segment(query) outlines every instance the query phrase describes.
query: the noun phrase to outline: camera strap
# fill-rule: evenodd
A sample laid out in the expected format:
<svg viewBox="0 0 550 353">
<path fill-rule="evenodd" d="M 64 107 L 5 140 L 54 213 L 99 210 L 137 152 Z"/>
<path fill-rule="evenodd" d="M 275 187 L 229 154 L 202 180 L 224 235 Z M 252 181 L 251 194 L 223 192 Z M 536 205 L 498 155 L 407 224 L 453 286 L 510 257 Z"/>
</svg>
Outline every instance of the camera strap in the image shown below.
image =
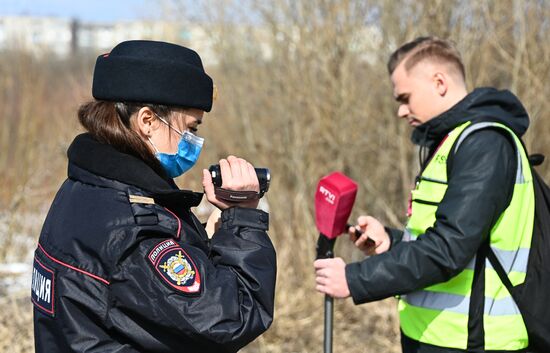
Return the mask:
<svg viewBox="0 0 550 353">
<path fill-rule="evenodd" d="M 215 193 L 217 198 L 227 201 L 234 202 L 240 202 L 259 199 L 264 195 L 255 191 L 246 191 L 230 190 L 223 188 L 219 187 L 215 187 Z"/>
</svg>

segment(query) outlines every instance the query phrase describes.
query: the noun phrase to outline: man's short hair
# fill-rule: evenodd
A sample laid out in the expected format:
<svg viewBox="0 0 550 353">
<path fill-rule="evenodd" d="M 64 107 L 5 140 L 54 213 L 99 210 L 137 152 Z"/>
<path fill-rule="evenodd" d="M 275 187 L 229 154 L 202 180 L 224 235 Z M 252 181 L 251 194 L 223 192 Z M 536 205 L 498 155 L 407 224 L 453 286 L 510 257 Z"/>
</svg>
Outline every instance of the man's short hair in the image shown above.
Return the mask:
<svg viewBox="0 0 550 353">
<path fill-rule="evenodd" d="M 454 69 L 465 79 L 465 69 L 459 52 L 456 48 L 453 42 L 432 36 L 428 37 L 420 37 L 403 45 L 399 48 L 391 55 L 387 65 L 390 76 L 399 64 L 405 60 L 405 69 L 408 71 L 421 61 L 428 59 L 436 62 L 449 64 Z"/>
</svg>

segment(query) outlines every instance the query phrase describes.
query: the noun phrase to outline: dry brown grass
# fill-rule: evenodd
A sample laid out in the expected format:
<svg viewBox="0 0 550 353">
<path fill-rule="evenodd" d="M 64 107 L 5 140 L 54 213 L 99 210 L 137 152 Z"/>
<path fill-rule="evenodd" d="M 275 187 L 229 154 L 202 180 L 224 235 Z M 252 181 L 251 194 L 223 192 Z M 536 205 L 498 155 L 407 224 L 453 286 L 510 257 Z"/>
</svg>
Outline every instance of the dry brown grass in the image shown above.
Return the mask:
<svg viewBox="0 0 550 353">
<path fill-rule="evenodd" d="M 26 297 L 15 295 L 9 297 L 0 299 L 0 305 L 2 308 L 0 315 L 0 351 L 8 353 L 21 353 L 34 352 L 32 321 L 32 306 L 29 299 Z"/>
<path fill-rule="evenodd" d="M 545 1 L 444 1 L 284 0 L 239 2 L 227 1 L 204 2 L 210 23 L 207 27 L 214 42 L 213 49 L 220 59 L 218 65 L 206 68 L 215 80 L 220 93 L 213 112 L 207 116 L 201 132 L 206 138 L 205 150 L 198 167 L 177 181 L 184 187 L 199 189 L 200 170 L 231 152 L 272 169 L 273 183 L 267 197 L 271 211 L 271 235 L 278 251 L 279 272 L 275 321 L 271 329 L 243 351 L 248 352 L 322 352 L 323 297 L 315 292 L 312 264 L 317 233 L 314 226 L 312 197 L 318 178 L 333 170 L 341 170 L 359 182 L 360 188 L 352 218 L 367 212 L 396 227 L 404 220 L 405 201 L 417 166 L 415 150 L 409 141 L 410 129 L 397 119 L 385 66 L 386 58 L 397 45 L 418 35 L 433 34 L 454 39 L 463 53 L 470 88 L 485 85 L 511 89 L 521 98 L 531 115 L 532 125 L 525 139 L 530 150 L 550 154 L 549 139 L 550 84 L 549 3 Z M 77 105 L 90 97 L 90 78 L 94 57 L 60 63 L 36 60 L 24 54 L 11 53 L 0 58 L 0 104 L 6 128 L 0 130 L 0 261 L 27 261 L 49 203 L 64 176 L 66 165 L 65 150 L 78 128 L 75 115 Z M 334 352 L 399 352 L 399 335 L 394 298 L 378 303 L 354 306 L 350 300 L 336 301 Z M 32 350 L 32 324 L 28 299 L 21 294 L 2 298 L 0 317 L 0 351 L 27 352 Z M 361 255 L 344 240 L 340 240 L 335 251 L 347 261 L 360 261 Z M 272 48 L 272 58 L 265 61 L 259 53 L 265 44 Z M 547 161 L 539 170 L 550 182 L 550 165 Z M 366 24 L 379 29 L 374 35 L 364 29 Z"/>
</svg>

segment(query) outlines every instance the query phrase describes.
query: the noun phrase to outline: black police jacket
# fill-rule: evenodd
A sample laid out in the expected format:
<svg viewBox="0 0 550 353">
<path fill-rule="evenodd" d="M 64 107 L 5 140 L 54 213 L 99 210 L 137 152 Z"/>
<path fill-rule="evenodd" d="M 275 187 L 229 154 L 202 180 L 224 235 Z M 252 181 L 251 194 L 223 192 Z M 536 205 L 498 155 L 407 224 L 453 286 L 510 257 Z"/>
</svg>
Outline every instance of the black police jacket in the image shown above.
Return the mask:
<svg viewBox="0 0 550 353">
<path fill-rule="evenodd" d="M 435 225 L 426 230 L 426 235 L 413 242 L 401 242 L 402 231 L 391 230 L 392 245 L 390 251 L 346 266 L 346 277 L 353 300 L 356 304 L 368 302 L 414 291 L 448 280 L 462 271 L 474 256 L 493 226 L 510 202 L 512 197 L 517 165 L 516 148 L 511 136 L 499 129 L 483 129 L 470 134 L 461 144 L 456 153 L 450 155 L 447 163 L 448 175 L 448 185 L 446 193 L 437 209 Z M 477 122 L 498 122 L 510 127 L 520 138 L 528 128 L 529 118 L 522 104 L 511 92 L 479 87 L 448 111 L 418 127 L 413 132 L 412 141 L 428 152 L 420 161 L 424 167 L 444 137 L 456 127 L 468 121 Z"/>
<path fill-rule="evenodd" d="M 76 137 L 68 152 L 69 161 L 68 176 L 55 198 L 42 229 L 34 261 L 31 297 L 34 307 L 35 352 L 234 352 L 253 340 L 270 326 L 273 317 L 276 270 L 275 251 L 266 233 L 268 226 L 268 214 L 256 209 L 231 208 L 223 211 L 221 227 L 209 241 L 204 229 L 189 209 L 200 202 L 202 194 L 179 190 L 171 180 L 162 178 L 140 160 L 95 140 L 87 133 Z"/>
</svg>

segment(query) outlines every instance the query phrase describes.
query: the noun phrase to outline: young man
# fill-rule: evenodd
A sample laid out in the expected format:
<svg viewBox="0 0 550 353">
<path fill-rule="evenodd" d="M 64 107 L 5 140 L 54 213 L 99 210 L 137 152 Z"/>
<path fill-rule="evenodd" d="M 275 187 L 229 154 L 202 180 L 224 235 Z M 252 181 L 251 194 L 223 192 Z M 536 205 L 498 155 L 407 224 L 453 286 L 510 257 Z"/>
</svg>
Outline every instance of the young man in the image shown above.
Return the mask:
<svg viewBox="0 0 550 353">
<path fill-rule="evenodd" d="M 400 294 L 399 308 L 403 352 L 460 352 L 523 351 L 528 345 L 527 333 L 517 306 L 486 259 L 486 252 L 490 246 L 501 261 L 513 284 L 524 282 L 534 217 L 534 193 L 528 159 L 519 139 L 526 132 L 529 122 L 526 110 L 512 93 L 491 88 L 479 88 L 470 93 L 466 91 L 464 68 L 459 52 L 447 41 L 432 37 L 423 37 L 406 44 L 393 53 L 388 64 L 396 99 L 399 103 L 398 116 L 414 127 L 411 141 L 420 146 L 421 168 L 412 194 L 405 231 L 386 228 L 372 216 L 359 216 L 357 226 L 364 234 L 356 240 L 353 236 L 354 228 L 349 229 L 356 246 L 371 256 L 360 262 L 346 265 L 340 258 L 315 261 L 317 290 L 338 298 L 352 297 L 356 305 Z M 375 246 L 367 247 L 367 236 L 375 241 Z"/>
</svg>

